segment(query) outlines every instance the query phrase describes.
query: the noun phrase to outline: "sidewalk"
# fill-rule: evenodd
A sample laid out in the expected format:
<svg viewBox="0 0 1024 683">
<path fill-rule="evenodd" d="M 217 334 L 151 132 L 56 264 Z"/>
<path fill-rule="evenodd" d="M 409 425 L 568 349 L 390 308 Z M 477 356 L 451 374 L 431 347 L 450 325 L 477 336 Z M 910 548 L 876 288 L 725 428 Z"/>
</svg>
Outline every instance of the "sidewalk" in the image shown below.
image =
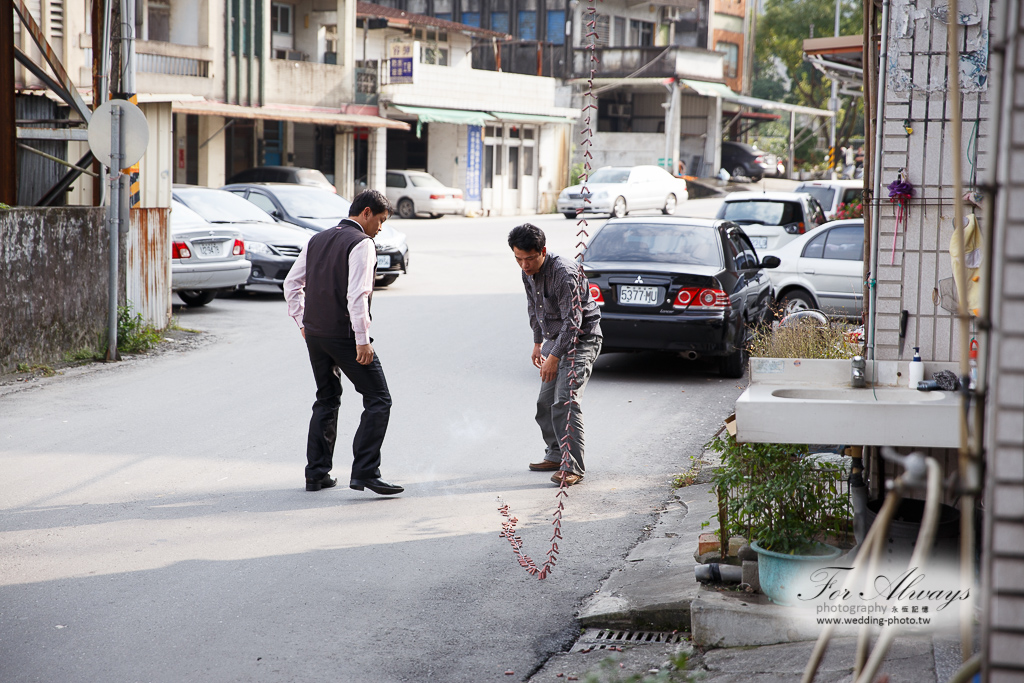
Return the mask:
<svg viewBox="0 0 1024 683">
<path fill-rule="evenodd" d="M 698 484 L 678 489 L 649 536 L 629 553 L 622 567 L 611 574 L 596 594 L 582 605 L 578 617 L 584 632 L 569 653 L 554 654 L 529 680 L 533 682 L 571 680 L 619 681 L 635 675 L 648 675 L 652 681 L 686 681 L 683 672 L 672 671 L 672 662 L 679 653 L 688 653 L 692 670 L 705 682 L 777 683 L 799 681 L 820 629 L 794 618 L 791 609 L 774 605 L 761 595 L 704 588 L 693 578 L 698 535 L 718 508 L 712 484 Z M 960 663 L 958 639 L 954 636 L 919 636 L 896 639 L 880 671 L 890 675 L 890 683 L 940 683 L 949 679 Z M 815 681 L 830 683 L 851 680 L 857 639 L 846 637 L 833 639 Z"/>
</svg>

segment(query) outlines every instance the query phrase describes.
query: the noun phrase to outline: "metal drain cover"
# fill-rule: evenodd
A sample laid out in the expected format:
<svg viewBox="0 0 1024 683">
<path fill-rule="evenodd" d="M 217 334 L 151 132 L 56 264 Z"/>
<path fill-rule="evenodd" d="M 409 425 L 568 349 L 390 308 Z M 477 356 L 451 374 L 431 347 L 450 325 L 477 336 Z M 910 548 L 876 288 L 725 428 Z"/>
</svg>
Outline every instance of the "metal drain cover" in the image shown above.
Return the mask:
<svg viewBox="0 0 1024 683">
<path fill-rule="evenodd" d="M 678 632 L 636 631 L 603 629 L 587 629 L 572 647 L 570 653 L 588 652 L 594 650 L 617 650 L 624 646 L 630 646 L 650 644 L 673 644 L 683 642 L 686 633 Z"/>
</svg>

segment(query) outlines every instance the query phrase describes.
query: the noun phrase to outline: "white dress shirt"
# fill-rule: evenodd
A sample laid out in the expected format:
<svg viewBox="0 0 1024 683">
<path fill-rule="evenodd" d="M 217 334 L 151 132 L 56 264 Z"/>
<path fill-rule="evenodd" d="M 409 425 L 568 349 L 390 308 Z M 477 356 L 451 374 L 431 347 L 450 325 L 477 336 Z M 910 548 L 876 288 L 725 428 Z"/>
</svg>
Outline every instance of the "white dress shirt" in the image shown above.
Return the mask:
<svg viewBox="0 0 1024 683">
<path fill-rule="evenodd" d="M 370 320 L 369 309 L 369 296 L 373 289 L 376 260 L 376 251 L 372 238 L 358 241 L 349 254 L 347 306 L 357 346 L 370 344 L 369 335 Z M 288 313 L 302 330 L 305 297 L 304 290 L 306 282 L 306 248 L 304 247 L 294 263 L 284 283 L 284 294 L 288 307 Z"/>
</svg>

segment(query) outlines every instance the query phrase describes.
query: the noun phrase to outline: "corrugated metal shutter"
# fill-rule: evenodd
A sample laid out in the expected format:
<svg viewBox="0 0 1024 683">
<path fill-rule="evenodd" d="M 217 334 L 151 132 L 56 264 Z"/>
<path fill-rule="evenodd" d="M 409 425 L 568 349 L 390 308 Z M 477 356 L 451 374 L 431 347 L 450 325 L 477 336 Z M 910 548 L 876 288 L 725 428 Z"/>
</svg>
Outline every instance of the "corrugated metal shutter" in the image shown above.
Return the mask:
<svg viewBox="0 0 1024 683">
<path fill-rule="evenodd" d="M 304 124 L 296 123 L 294 126 L 294 157 L 291 165 L 311 168 L 315 167 L 316 157 L 316 144 L 315 125 L 311 124 Z"/>
<path fill-rule="evenodd" d="M 67 167 L 26 150 L 19 148 L 17 152 L 17 203 L 23 206 L 33 206 L 66 173 Z M 61 106 L 45 97 L 28 95 L 15 97 L 15 116 L 18 121 L 57 119 L 67 118 L 67 108 Z M 21 140 L 21 142 L 32 148 L 67 161 L 67 143 L 60 141 L 36 140 Z M 53 127 L 52 124 L 19 124 L 25 127 Z M 53 205 L 63 205 L 65 198 L 61 197 Z"/>
</svg>

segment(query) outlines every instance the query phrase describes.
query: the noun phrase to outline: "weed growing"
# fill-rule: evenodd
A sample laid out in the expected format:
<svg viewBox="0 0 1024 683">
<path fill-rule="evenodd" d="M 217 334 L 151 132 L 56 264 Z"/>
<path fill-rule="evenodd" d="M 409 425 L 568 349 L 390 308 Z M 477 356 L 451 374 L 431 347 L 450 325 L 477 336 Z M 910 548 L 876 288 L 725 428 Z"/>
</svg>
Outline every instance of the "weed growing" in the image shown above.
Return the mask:
<svg viewBox="0 0 1024 683">
<path fill-rule="evenodd" d="M 127 306 L 118 307 L 117 346 L 119 352 L 132 354 L 143 353 L 158 344 L 163 338 L 160 331 L 145 323 L 140 314 L 135 313 L 130 301 Z"/>
<path fill-rule="evenodd" d="M 749 349 L 750 356 L 756 357 L 779 358 L 833 359 L 849 359 L 861 353 L 859 347 L 846 341 L 846 326 L 840 323 L 821 324 L 811 321 L 804 321 L 792 326 L 765 326 L 755 330 Z"/>
</svg>

